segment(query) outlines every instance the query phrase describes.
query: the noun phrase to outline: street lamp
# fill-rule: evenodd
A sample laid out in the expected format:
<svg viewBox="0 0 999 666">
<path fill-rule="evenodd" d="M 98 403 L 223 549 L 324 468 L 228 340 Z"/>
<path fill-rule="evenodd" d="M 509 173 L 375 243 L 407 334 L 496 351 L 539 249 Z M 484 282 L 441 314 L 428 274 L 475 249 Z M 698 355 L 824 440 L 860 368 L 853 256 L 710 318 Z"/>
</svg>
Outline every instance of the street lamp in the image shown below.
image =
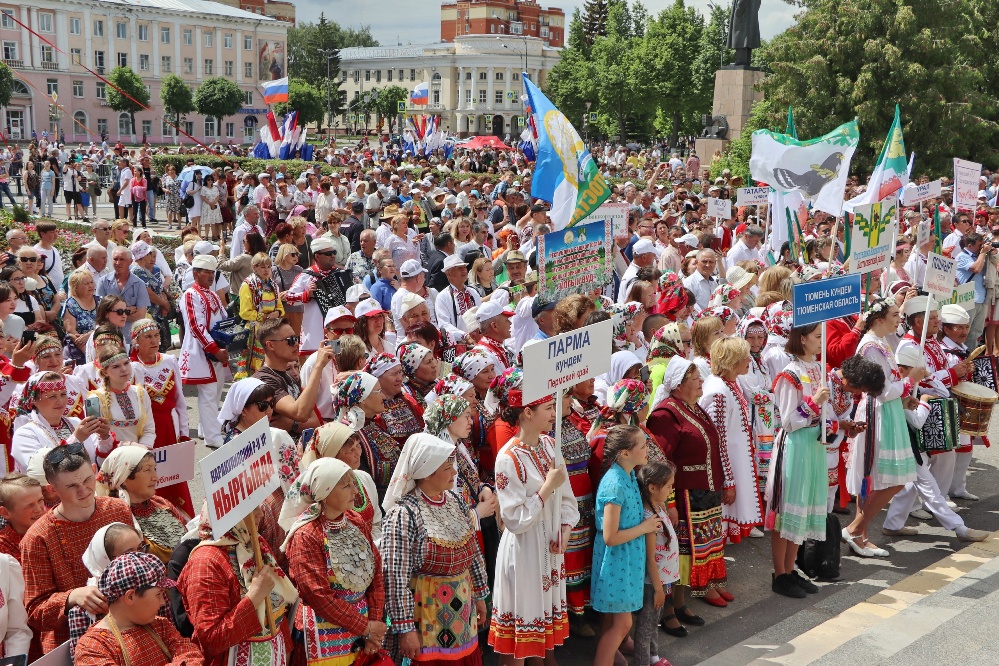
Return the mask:
<svg viewBox="0 0 999 666">
<path fill-rule="evenodd" d="M 586 116 L 584 119 L 584 142 L 588 144 L 588 137 L 589 115 L 589 111 L 593 102 L 585 101 L 584 103 L 586 110 Z"/>
<path fill-rule="evenodd" d="M 332 87 L 330 64 L 331 60 L 336 56 L 337 50 L 335 49 L 323 49 L 318 52 L 326 58 L 327 72 L 326 86 L 327 88 L 327 114 L 328 126 L 332 129 L 333 123 Z"/>
<path fill-rule="evenodd" d="M 527 68 L 527 58 L 528 42 L 526 36 L 521 36 L 520 38 L 524 43 L 524 51 L 522 52 L 516 49 L 511 48 L 511 46 L 505 43 L 502 44 L 502 48 L 515 51 L 523 56 L 523 67 L 522 72 L 526 72 Z M 495 39 L 500 40 L 502 39 L 499 35 Z"/>
</svg>

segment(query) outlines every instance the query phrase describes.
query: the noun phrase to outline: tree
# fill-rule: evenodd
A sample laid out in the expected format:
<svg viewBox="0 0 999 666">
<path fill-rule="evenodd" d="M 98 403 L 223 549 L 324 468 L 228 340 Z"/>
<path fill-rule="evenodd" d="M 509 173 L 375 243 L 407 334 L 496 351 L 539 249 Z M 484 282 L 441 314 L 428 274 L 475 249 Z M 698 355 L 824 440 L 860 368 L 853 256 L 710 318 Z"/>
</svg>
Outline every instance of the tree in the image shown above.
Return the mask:
<svg viewBox="0 0 999 666">
<path fill-rule="evenodd" d="M 606 36 L 606 23 L 608 18 L 609 0 L 586 0 L 584 7 L 585 14 L 582 18 L 584 29 L 583 34 L 588 44 L 592 45 L 594 40 L 598 37 Z"/>
<path fill-rule="evenodd" d="M 390 135 L 394 130 L 395 122 L 399 115 L 398 106 L 399 102 L 408 100 L 409 96 L 409 91 L 402 87 L 393 85 L 385 88 L 381 90 L 375 102 L 375 107 L 380 118 L 388 119 L 389 131 Z"/>
<path fill-rule="evenodd" d="M 0 106 L 8 106 L 12 95 L 13 89 L 14 76 L 12 71 L 6 63 L 0 62 Z"/>
<path fill-rule="evenodd" d="M 130 67 L 116 66 L 110 73 L 108 79 L 112 85 L 106 90 L 106 100 L 109 107 L 115 111 L 129 113 L 132 133 L 134 140 L 135 128 L 135 113 L 147 107 L 150 100 L 150 94 L 142 80 Z"/>
<path fill-rule="evenodd" d="M 215 118 L 217 123 L 217 130 L 221 136 L 221 124 L 223 118 L 238 113 L 243 105 L 245 95 L 235 82 L 223 77 L 213 77 L 205 80 L 198 88 L 195 94 L 194 102 L 197 112 L 205 116 Z"/>
<path fill-rule="evenodd" d="M 290 111 L 299 111 L 298 124 L 316 123 L 321 124 L 326 108 L 326 99 L 319 89 L 302 79 L 291 79 L 289 83 L 289 102 L 275 105 L 274 111 L 275 115 L 283 115 Z"/>
<path fill-rule="evenodd" d="M 179 76 L 175 74 L 169 74 L 162 80 L 160 91 L 160 98 L 170 122 L 176 127 L 182 122 L 184 115 L 195 111 L 192 88 Z"/>
</svg>

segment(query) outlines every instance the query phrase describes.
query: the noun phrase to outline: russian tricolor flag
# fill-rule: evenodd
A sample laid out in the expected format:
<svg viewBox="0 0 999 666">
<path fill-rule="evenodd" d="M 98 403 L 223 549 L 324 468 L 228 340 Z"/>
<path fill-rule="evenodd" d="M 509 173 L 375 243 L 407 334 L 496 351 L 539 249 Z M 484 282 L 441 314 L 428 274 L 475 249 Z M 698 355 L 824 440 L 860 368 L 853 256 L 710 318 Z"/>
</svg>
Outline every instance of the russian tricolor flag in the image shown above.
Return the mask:
<svg viewBox="0 0 999 666">
<path fill-rule="evenodd" d="M 417 85 L 413 90 L 410 97 L 410 102 L 415 105 L 427 105 L 429 101 L 429 82 L 424 82 Z"/>
<path fill-rule="evenodd" d="M 264 91 L 264 100 L 267 105 L 283 102 L 288 102 L 289 98 L 289 80 L 287 76 L 283 78 L 271 81 L 267 81 L 262 84 Z"/>
</svg>

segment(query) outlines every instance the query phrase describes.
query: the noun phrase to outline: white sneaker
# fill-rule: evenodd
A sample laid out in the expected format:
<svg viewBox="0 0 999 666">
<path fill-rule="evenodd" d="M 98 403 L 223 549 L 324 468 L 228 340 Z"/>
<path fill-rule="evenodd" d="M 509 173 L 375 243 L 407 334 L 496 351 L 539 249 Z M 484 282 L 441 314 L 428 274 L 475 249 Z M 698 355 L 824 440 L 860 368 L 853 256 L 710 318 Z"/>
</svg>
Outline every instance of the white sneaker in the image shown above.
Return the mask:
<svg viewBox="0 0 999 666">
<path fill-rule="evenodd" d="M 922 520 L 931 520 L 933 516 L 927 511 L 923 509 L 918 509 L 909 513 L 910 516 L 917 519 Z"/>
<path fill-rule="evenodd" d="M 757 527 L 753 527 L 749 535 L 750 538 L 762 538 L 766 535 Z"/>
<path fill-rule="evenodd" d="M 964 493 L 960 494 L 952 494 L 952 498 L 970 501 L 979 501 L 979 497 L 969 492 L 965 491 Z"/>
<path fill-rule="evenodd" d="M 950 508 L 952 509 L 956 509 L 957 508 L 957 504 L 948 498 L 946 501 L 946 505 Z"/>
</svg>

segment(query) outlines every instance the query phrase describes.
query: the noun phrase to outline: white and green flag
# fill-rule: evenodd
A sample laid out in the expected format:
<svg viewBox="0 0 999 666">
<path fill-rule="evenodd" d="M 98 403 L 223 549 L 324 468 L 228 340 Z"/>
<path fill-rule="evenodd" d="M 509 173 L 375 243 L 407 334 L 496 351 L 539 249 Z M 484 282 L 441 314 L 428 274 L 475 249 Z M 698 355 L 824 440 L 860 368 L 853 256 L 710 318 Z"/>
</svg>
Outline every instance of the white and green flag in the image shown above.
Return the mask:
<svg viewBox="0 0 999 666">
<path fill-rule="evenodd" d="M 852 211 L 858 207 L 881 202 L 900 192 L 908 182 L 909 167 L 907 162 L 900 118 L 900 109 L 896 104 L 894 120 L 885 141 L 866 190 L 844 204 L 846 211 Z"/>
<path fill-rule="evenodd" d="M 799 192 L 803 197 L 812 201 L 814 208 L 837 216 L 842 213 L 844 192 L 852 156 L 859 143 L 858 123 L 854 120 L 821 137 L 806 141 L 799 141 L 786 134 L 781 134 L 765 130 L 756 130 L 752 136 L 752 154 L 750 160 L 751 178 L 765 183 L 781 192 Z"/>
</svg>

